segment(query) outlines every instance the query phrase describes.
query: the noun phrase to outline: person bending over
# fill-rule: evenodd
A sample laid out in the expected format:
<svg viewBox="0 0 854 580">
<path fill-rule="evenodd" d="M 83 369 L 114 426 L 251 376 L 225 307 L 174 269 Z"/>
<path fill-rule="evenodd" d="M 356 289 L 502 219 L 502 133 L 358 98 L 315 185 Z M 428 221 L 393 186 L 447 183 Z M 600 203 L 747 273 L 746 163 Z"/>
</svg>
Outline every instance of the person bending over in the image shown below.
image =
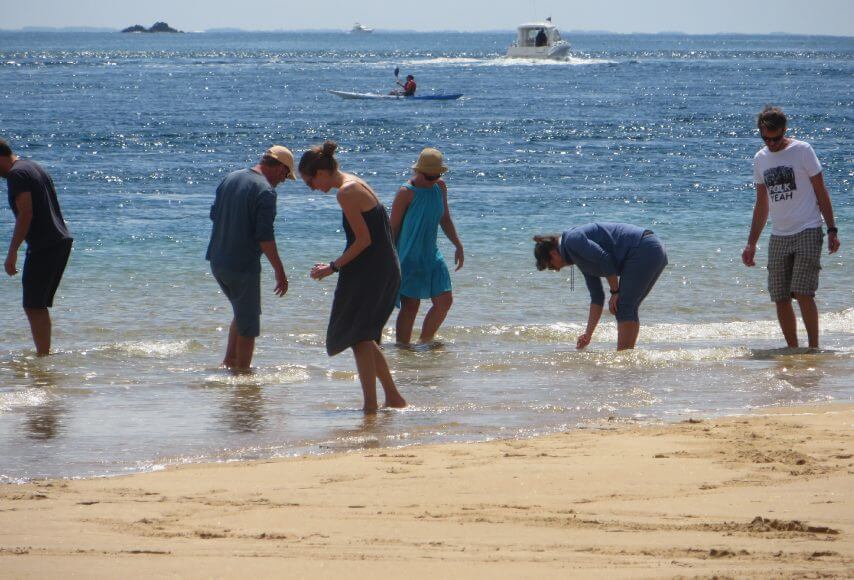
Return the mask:
<svg viewBox="0 0 854 580">
<path fill-rule="evenodd" d="M 15 216 L 15 224 L 4 266 L 7 274 L 11 276 L 17 275 L 17 255 L 20 247 L 26 239 L 27 247 L 22 277 L 23 293 L 23 307 L 28 320 L 38 357 L 49 355 L 51 346 L 52 324 L 49 311 L 66 267 L 71 251 L 73 239 L 63 217 L 53 181 L 49 174 L 36 162 L 18 158 L 6 141 L 0 139 L 0 176 L 7 180 L 9 205 Z"/>
<path fill-rule="evenodd" d="M 617 350 L 634 349 L 639 332 L 639 307 L 654 285 L 668 262 L 665 248 L 659 239 L 652 231 L 631 224 L 599 222 L 575 227 L 566 231 L 561 235 L 539 235 L 534 237 L 535 246 L 534 251 L 537 269 L 558 271 L 567 266 L 577 266 L 584 276 L 591 298 L 586 330 L 577 340 L 577 349 L 584 349 L 590 342 L 604 308 L 605 296 L 601 280 L 605 278 L 610 289 L 609 312 L 616 316 L 618 331 Z"/>
</svg>

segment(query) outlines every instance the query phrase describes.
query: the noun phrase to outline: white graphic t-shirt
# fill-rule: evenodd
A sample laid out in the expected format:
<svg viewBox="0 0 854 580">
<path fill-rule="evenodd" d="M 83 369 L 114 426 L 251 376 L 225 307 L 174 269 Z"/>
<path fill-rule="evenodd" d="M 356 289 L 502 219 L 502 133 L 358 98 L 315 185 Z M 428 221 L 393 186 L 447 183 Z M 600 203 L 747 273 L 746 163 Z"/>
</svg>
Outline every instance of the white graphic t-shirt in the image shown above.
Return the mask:
<svg viewBox="0 0 854 580">
<path fill-rule="evenodd" d="M 784 150 L 774 153 L 765 147 L 756 154 L 754 160 L 754 180 L 756 184 L 764 184 L 768 192 L 773 235 L 792 235 L 809 228 L 820 227 L 823 223 L 815 192 L 810 179 L 823 171 L 820 163 L 811 146 L 805 142 L 792 139 Z"/>
</svg>

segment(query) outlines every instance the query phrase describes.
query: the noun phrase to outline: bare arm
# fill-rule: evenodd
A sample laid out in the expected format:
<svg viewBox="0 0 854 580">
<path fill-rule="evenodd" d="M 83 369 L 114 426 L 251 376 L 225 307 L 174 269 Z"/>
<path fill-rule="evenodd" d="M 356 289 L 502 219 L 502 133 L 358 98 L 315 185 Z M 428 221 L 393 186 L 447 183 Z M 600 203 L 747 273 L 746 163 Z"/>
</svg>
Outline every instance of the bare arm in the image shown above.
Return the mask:
<svg viewBox="0 0 854 580">
<path fill-rule="evenodd" d="M 413 192 L 409 189 L 402 186 L 396 195 L 392 205 L 390 224 L 392 232 L 392 237 L 396 244 L 399 237 L 405 215 L 408 208 L 411 203 L 414 196 Z"/>
<path fill-rule="evenodd" d="M 337 195 L 337 199 L 354 234 L 354 241 L 339 258 L 334 260 L 336 268 L 342 268 L 354 259 L 372 244 L 370 232 L 362 214 L 364 198 L 354 189 L 359 184 L 351 184 L 340 190 Z M 310 274 L 313 279 L 321 279 L 333 273 L 331 264 L 315 264 Z"/>
<path fill-rule="evenodd" d="M 24 191 L 15 196 L 15 205 L 17 212 L 14 230 L 9 246 L 7 257 L 4 265 L 6 273 L 10 276 L 14 276 L 18 271 L 16 267 L 18 250 L 24 241 L 32 223 L 33 212 L 32 207 L 32 199 L 30 191 Z"/>
<path fill-rule="evenodd" d="M 590 303 L 587 326 L 585 331 L 582 335 L 578 337 L 576 348 L 580 350 L 585 348 L 589 344 L 603 312 L 603 306 L 595 303 Z"/>
<path fill-rule="evenodd" d="M 756 184 L 756 198 L 750 232 L 747 244 L 742 254 L 742 261 L 747 266 L 755 266 L 755 259 L 756 244 L 764 228 L 767 221 L 769 210 L 769 203 L 767 189 L 764 184 Z"/>
<path fill-rule="evenodd" d="M 276 280 L 276 286 L 274 291 L 278 296 L 282 296 L 288 291 L 288 281 L 285 273 L 284 268 L 279 256 L 275 240 L 259 242 L 260 247 L 270 263 L 274 271 Z"/>
<path fill-rule="evenodd" d="M 823 174 L 820 173 L 810 178 L 812 184 L 815 192 L 820 211 L 828 228 L 834 228 L 836 227 L 833 209 L 830 197 L 823 180 Z M 841 247 L 837 232 L 828 232 L 828 249 L 831 254 L 837 251 Z"/>
<path fill-rule="evenodd" d="M 444 182 L 440 180 L 439 184 L 441 188 L 443 195 L 444 212 L 440 222 L 441 227 L 444 233 L 456 248 L 455 255 L 455 262 L 456 266 L 455 271 L 459 270 L 463 267 L 464 261 L 464 253 L 463 246 L 457 234 L 449 209 L 447 197 L 447 188 Z"/>
</svg>

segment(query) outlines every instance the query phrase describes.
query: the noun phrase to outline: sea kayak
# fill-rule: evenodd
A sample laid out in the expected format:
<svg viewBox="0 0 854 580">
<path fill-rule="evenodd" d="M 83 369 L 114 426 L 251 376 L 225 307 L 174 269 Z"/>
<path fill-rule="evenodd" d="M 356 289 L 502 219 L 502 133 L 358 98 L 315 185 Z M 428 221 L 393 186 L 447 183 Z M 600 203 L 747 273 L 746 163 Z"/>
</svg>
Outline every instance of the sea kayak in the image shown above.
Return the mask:
<svg viewBox="0 0 854 580">
<path fill-rule="evenodd" d="M 456 100 L 463 96 L 463 94 L 437 94 L 417 95 L 409 97 L 405 97 L 401 95 L 396 95 L 373 93 L 360 93 L 329 90 L 328 92 L 345 99 L 384 99 L 407 100 Z"/>
</svg>

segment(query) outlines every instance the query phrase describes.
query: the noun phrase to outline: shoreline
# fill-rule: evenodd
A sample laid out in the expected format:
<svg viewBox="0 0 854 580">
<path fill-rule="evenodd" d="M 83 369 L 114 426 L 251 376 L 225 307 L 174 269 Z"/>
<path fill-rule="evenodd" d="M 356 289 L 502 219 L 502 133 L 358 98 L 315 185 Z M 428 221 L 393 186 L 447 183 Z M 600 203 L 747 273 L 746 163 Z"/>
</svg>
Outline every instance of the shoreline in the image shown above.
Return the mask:
<svg viewBox="0 0 854 580">
<path fill-rule="evenodd" d="M 368 577 L 379 573 L 420 577 L 452 574 L 465 577 L 575 576 L 644 577 L 735 575 L 739 577 L 768 577 L 770 567 L 781 577 L 846 577 L 854 563 L 854 512 L 849 491 L 854 488 L 854 403 L 830 403 L 821 405 L 756 409 L 752 414 L 645 424 L 610 422 L 530 439 L 406 446 L 280 459 L 184 465 L 153 472 L 75 480 L 54 479 L 0 486 L 0 569 L 17 578 L 50 576 L 58 570 L 91 578 L 175 574 L 185 577 L 261 576 Z"/>
<path fill-rule="evenodd" d="M 494 434 L 442 441 L 415 441 L 403 444 L 381 443 L 356 447 L 340 446 L 325 440 L 309 441 L 294 446 L 292 451 L 280 454 L 253 453 L 251 457 L 242 456 L 243 450 L 223 450 L 236 453 L 232 456 L 202 455 L 191 460 L 176 457 L 141 460 L 147 467 L 134 468 L 83 475 L 41 475 L 17 479 L 0 475 L 0 490 L 5 486 L 23 486 L 45 482 L 82 481 L 121 478 L 196 467 L 208 467 L 289 461 L 316 458 L 328 458 L 341 455 L 362 454 L 372 451 L 379 452 L 402 452 L 408 449 L 422 447 L 438 447 L 452 445 L 478 445 L 512 441 L 527 441 L 592 430 L 641 429 L 701 421 L 731 419 L 761 415 L 763 411 L 781 413 L 787 409 L 820 408 L 826 406 L 854 405 L 854 399 L 797 403 L 793 405 L 760 406 L 737 410 L 721 410 L 705 414 L 700 410 L 684 411 L 671 417 L 622 415 L 617 413 L 604 417 L 582 419 L 572 423 L 554 424 L 524 435 Z M 399 410 L 380 407 L 378 413 L 392 413 Z M 361 415 L 362 410 L 355 407 L 350 410 Z"/>
</svg>

